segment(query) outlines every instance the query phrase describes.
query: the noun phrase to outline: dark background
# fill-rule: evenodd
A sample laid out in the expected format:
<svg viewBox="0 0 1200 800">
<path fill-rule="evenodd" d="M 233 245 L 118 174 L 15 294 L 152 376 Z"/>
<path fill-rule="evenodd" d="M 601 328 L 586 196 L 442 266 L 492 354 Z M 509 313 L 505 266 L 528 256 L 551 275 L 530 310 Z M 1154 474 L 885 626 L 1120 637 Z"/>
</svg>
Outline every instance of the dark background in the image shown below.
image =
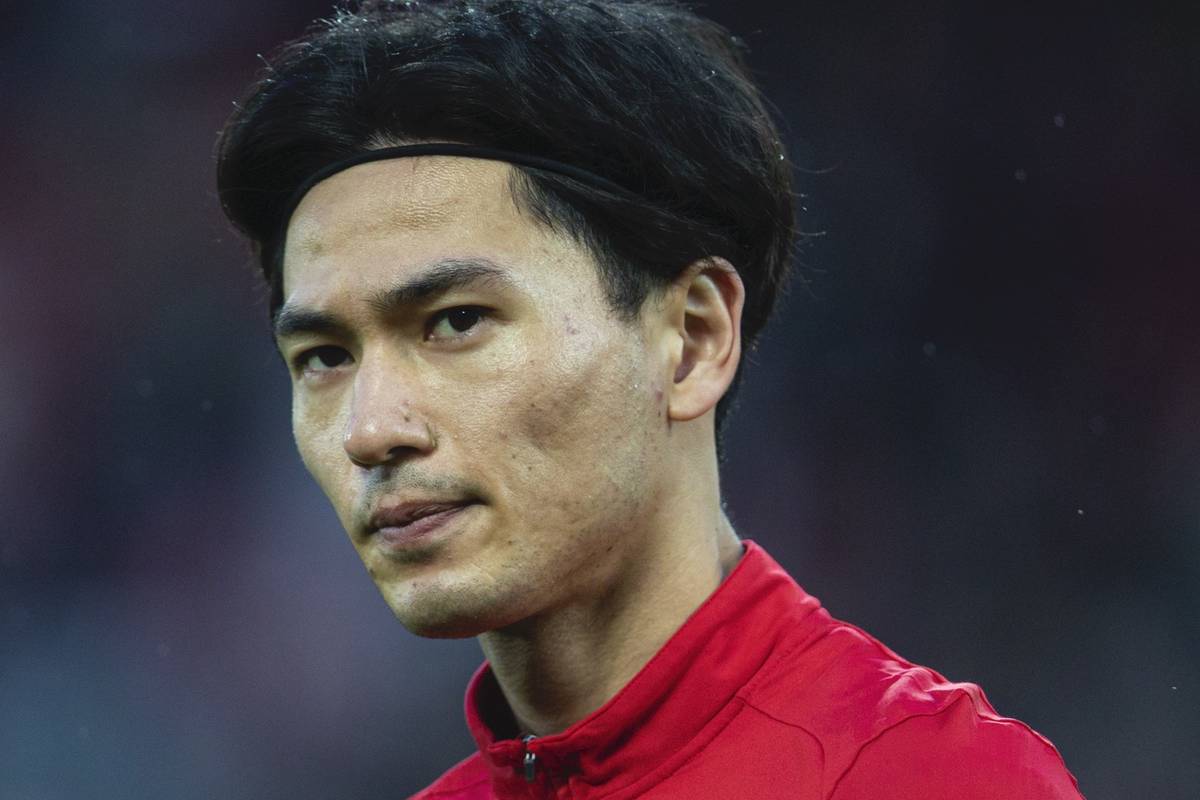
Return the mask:
<svg viewBox="0 0 1200 800">
<path fill-rule="evenodd" d="M 1089 798 L 1193 798 L 1200 780 L 1200 391 L 1197 258 L 1200 29 L 1188 5 L 1007 5 L 988 12 L 943 2 L 912 8 L 826 3 L 710 2 L 706 10 L 749 41 L 755 67 L 784 120 L 806 206 L 804 268 L 755 361 L 730 436 L 724 488 L 739 532 L 762 543 L 836 615 L 866 628 L 909 659 L 983 686 L 999 712 L 1024 720 L 1055 742 Z M 394 623 L 290 444 L 287 379 L 266 335 L 264 301 L 244 248 L 221 220 L 213 190 L 213 140 L 263 53 L 331 9 L 311 0 L 187 3 L 118 1 L 5 4 L 0 40 L 0 203 L 0 798 L 399 798 L 422 786 L 471 748 L 461 717 L 461 688 L 480 658 L 475 643 L 419 641 Z"/>
</svg>

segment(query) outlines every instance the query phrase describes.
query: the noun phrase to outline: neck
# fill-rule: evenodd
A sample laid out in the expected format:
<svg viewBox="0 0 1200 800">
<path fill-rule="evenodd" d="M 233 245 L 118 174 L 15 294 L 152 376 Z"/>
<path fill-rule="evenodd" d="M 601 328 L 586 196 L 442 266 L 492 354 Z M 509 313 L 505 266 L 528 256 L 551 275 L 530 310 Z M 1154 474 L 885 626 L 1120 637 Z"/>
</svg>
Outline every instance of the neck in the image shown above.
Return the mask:
<svg viewBox="0 0 1200 800">
<path fill-rule="evenodd" d="M 645 532 L 622 566 L 618 577 L 602 591 L 503 628 L 483 634 L 478 638 L 513 714 L 514 729 L 504 732 L 509 735 L 544 735 L 560 732 L 600 707 L 621 690 L 709 596 L 741 556 L 741 544 L 721 508 L 714 475 L 711 492 L 706 492 L 697 513 L 673 515 L 672 524 Z"/>
</svg>

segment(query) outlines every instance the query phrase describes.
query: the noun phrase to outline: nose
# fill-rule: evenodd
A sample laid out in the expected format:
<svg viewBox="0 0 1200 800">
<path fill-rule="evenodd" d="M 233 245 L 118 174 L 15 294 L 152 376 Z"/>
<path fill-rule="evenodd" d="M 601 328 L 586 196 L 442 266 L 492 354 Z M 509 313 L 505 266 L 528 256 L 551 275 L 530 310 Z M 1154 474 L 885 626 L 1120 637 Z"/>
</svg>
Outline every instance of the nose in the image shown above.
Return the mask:
<svg viewBox="0 0 1200 800">
<path fill-rule="evenodd" d="M 427 420 L 414 409 L 410 391 L 405 391 L 406 385 L 411 389 L 412 384 L 396 372 L 385 368 L 367 369 L 360 367 L 355 377 L 350 414 L 344 434 L 344 449 L 351 461 L 364 468 L 374 467 L 420 454 L 429 454 L 436 446 L 436 437 Z"/>
</svg>

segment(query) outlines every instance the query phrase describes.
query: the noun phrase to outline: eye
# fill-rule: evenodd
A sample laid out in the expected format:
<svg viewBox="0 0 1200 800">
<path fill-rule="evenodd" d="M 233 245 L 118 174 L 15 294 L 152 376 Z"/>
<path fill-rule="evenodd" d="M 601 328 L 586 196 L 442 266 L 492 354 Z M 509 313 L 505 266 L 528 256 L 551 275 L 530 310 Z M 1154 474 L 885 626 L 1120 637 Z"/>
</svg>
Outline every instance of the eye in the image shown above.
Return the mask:
<svg viewBox="0 0 1200 800">
<path fill-rule="evenodd" d="M 296 367 L 300 372 L 315 373 L 327 372 L 348 363 L 350 356 L 344 349 L 334 346 L 321 346 L 304 351 L 295 360 Z"/>
<path fill-rule="evenodd" d="M 432 316 L 428 324 L 426 339 L 440 340 L 462 338 L 470 334 L 486 316 L 487 309 L 475 306 L 462 306 L 443 310 Z"/>
</svg>

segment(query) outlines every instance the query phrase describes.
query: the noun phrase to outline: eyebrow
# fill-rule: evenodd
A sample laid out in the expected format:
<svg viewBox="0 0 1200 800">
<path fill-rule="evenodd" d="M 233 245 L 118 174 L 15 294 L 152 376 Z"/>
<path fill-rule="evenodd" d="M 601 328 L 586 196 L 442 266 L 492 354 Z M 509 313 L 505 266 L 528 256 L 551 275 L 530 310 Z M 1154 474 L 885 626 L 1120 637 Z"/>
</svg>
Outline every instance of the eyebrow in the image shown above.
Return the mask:
<svg viewBox="0 0 1200 800">
<path fill-rule="evenodd" d="M 507 270 L 487 258 L 447 259 L 436 262 L 419 274 L 389 289 L 378 291 L 367 299 L 367 303 L 377 314 L 388 315 L 400 309 L 414 306 L 455 289 L 493 283 L 512 284 Z M 300 306 L 284 304 L 275 314 L 272 323 L 274 335 L 277 340 L 303 333 L 345 333 L 349 326 L 334 314 Z"/>
</svg>

